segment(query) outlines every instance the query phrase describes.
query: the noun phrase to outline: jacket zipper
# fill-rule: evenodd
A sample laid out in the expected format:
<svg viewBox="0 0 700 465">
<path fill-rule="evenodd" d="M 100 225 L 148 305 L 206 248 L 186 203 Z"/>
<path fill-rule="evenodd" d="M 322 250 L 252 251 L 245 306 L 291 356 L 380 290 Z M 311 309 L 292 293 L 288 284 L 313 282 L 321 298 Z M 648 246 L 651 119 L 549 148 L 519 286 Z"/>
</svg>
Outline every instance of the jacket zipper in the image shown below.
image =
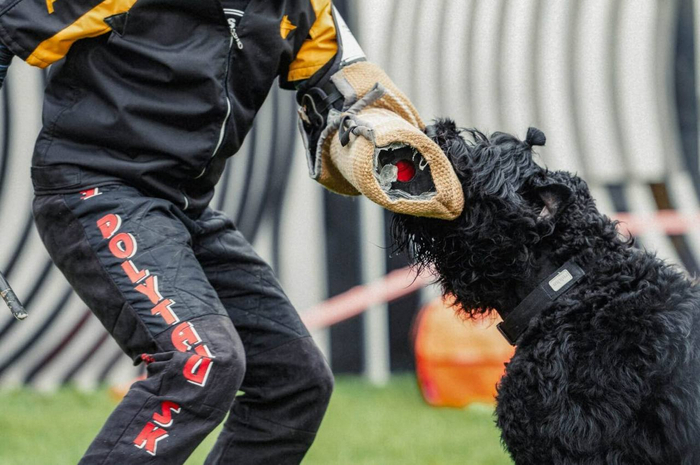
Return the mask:
<svg viewBox="0 0 700 465">
<path fill-rule="evenodd" d="M 217 143 L 209 160 L 201 173 L 193 179 L 199 179 L 205 174 L 208 169 L 212 159 L 216 156 L 222 144 L 224 139 L 226 126 L 230 117 L 232 107 L 229 95 L 228 86 L 228 76 L 230 68 L 231 52 L 234 40 L 233 34 L 231 31 L 227 56 L 227 60 L 225 72 L 224 87 L 227 106 L 227 112 L 221 126 Z M 185 192 L 181 190 L 184 200 L 184 210 L 187 210 L 189 205 L 189 201 Z"/>
<path fill-rule="evenodd" d="M 207 164 L 199 175 L 194 178 L 197 179 L 201 178 L 206 172 L 212 159 L 216 156 L 223 142 L 225 134 L 225 130 L 231 113 L 231 103 L 228 90 L 228 77 L 230 65 L 231 52 L 234 41 L 234 38 L 231 32 L 227 57 L 227 62 L 225 76 L 225 81 L 224 83 L 227 107 L 227 111 L 220 129 L 219 139 Z"/>
</svg>

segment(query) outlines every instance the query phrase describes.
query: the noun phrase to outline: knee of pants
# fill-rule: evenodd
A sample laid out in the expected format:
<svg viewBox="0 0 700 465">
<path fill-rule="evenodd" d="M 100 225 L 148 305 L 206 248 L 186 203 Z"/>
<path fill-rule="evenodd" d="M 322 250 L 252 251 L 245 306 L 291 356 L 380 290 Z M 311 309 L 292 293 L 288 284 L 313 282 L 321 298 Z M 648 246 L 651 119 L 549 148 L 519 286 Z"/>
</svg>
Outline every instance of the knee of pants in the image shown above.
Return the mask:
<svg viewBox="0 0 700 465">
<path fill-rule="evenodd" d="M 311 387 L 316 393 L 318 402 L 326 406 L 329 402 L 334 388 L 334 376 L 325 358 L 317 348 L 308 362 L 308 374 Z"/>
<path fill-rule="evenodd" d="M 304 409 L 304 413 L 296 412 L 298 419 L 298 428 L 310 432 L 317 432 L 330 401 L 334 385 L 334 378 L 331 370 L 325 358 L 311 338 L 306 338 L 299 341 L 301 366 L 299 367 L 303 380 L 297 388 L 295 399 L 298 406 Z"/>
<path fill-rule="evenodd" d="M 244 352 L 230 353 L 217 354 L 212 361 L 213 366 L 212 371 L 217 370 L 213 374 L 210 389 L 212 393 L 211 396 L 216 398 L 221 405 L 228 405 L 230 407 L 243 381 L 246 370 L 246 365 Z"/>
<path fill-rule="evenodd" d="M 248 395 L 248 389 L 252 391 L 250 398 L 259 400 L 264 409 L 274 413 L 275 420 L 278 424 L 309 432 L 317 432 L 330 400 L 334 384 L 333 375 L 324 357 L 311 338 L 299 339 L 270 351 L 251 358 L 249 362 L 251 376 L 247 377 L 244 387 Z"/>
<path fill-rule="evenodd" d="M 299 339 L 288 346 L 281 346 L 282 351 L 287 353 L 281 355 L 295 360 L 288 364 L 295 373 L 291 373 L 290 379 L 294 379 L 296 383 L 292 382 L 290 387 L 296 390 L 299 395 L 307 395 L 309 400 L 320 405 L 328 405 L 334 386 L 334 378 L 331 370 L 324 356 L 311 337 Z"/>
<path fill-rule="evenodd" d="M 167 383 L 173 384 L 163 386 L 166 391 L 171 391 L 193 402 L 226 411 L 230 408 L 245 376 L 246 369 L 245 352 L 241 341 L 237 333 L 230 328 L 211 328 L 211 325 L 199 324 L 202 329 L 202 338 L 206 343 L 188 348 L 175 346 L 179 350 L 170 353 L 172 358 L 170 362 L 173 367 L 167 376 Z"/>
<path fill-rule="evenodd" d="M 221 342 L 213 353 L 211 373 L 212 377 L 209 388 L 210 391 L 209 398 L 213 399 L 221 408 L 230 408 L 239 389 L 244 379 L 246 371 L 246 363 L 245 352 L 241 341 L 237 334 L 232 338 L 228 338 L 223 345 Z"/>
</svg>

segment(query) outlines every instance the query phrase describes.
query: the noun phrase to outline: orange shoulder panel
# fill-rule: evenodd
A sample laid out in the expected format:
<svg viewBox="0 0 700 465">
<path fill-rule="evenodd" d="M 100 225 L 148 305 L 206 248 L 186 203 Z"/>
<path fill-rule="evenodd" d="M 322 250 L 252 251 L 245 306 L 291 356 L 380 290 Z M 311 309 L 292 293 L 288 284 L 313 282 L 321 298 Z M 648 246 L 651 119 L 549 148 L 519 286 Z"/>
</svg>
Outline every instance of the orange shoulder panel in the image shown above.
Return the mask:
<svg viewBox="0 0 700 465">
<path fill-rule="evenodd" d="M 338 51 L 338 43 L 335 23 L 333 17 L 331 0 L 309 0 L 316 15 L 316 19 L 309 32 L 309 37 L 305 40 L 296 57 L 289 67 L 288 81 L 292 82 L 309 78 L 331 60 Z"/>
</svg>

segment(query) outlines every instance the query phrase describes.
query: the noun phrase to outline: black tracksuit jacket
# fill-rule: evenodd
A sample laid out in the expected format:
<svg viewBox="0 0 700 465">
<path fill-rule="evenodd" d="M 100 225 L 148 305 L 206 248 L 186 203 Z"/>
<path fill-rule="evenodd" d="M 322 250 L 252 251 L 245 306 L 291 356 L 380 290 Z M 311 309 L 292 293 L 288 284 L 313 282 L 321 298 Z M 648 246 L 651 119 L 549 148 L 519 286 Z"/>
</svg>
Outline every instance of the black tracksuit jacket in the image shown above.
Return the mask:
<svg viewBox="0 0 700 465">
<path fill-rule="evenodd" d="M 129 184 L 148 194 L 172 201 L 191 216 L 196 216 L 208 205 L 227 158 L 236 153 L 277 76 L 282 88 L 297 89 L 330 73 L 336 65 L 340 43 L 330 0 L 231 0 L 243 14 L 232 29 L 227 23 L 220 0 L 0 0 L 0 39 L 16 56 L 40 68 L 52 64 L 44 99 L 43 124 L 33 155 L 32 179 L 36 193 L 65 193 L 117 182 Z"/>
</svg>

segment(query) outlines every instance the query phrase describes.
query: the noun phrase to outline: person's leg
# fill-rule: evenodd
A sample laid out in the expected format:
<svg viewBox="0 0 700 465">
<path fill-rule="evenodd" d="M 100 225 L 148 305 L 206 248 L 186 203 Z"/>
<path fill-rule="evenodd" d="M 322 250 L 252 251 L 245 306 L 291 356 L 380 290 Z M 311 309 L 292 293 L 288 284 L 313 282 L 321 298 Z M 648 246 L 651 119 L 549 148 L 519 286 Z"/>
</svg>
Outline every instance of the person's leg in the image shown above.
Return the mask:
<svg viewBox="0 0 700 465">
<path fill-rule="evenodd" d="M 147 362 L 148 378 L 134 384 L 88 449 L 80 464 L 182 464 L 201 441 L 223 419 L 230 408 L 245 371 L 244 350 L 240 339 L 218 296 L 209 283 L 191 248 L 190 221 L 168 202 L 143 196 L 133 188 L 122 186 L 107 186 L 77 194 L 40 196 L 34 202 L 35 221 L 41 236 L 54 262 L 127 354 L 135 360 Z"/>
<path fill-rule="evenodd" d="M 242 234 L 234 228 L 232 222 L 220 213 L 208 210 L 197 223 L 201 230 L 194 238 L 194 250 L 209 280 L 218 294 L 240 335 L 246 351 L 246 373 L 241 389 L 245 393 L 237 398 L 214 448 L 207 459 L 206 465 L 233 464 L 241 465 L 262 464 L 299 464 L 314 440 L 329 401 L 333 385 L 333 378 L 328 365 L 281 288 L 271 269 L 253 250 Z"/>
</svg>

